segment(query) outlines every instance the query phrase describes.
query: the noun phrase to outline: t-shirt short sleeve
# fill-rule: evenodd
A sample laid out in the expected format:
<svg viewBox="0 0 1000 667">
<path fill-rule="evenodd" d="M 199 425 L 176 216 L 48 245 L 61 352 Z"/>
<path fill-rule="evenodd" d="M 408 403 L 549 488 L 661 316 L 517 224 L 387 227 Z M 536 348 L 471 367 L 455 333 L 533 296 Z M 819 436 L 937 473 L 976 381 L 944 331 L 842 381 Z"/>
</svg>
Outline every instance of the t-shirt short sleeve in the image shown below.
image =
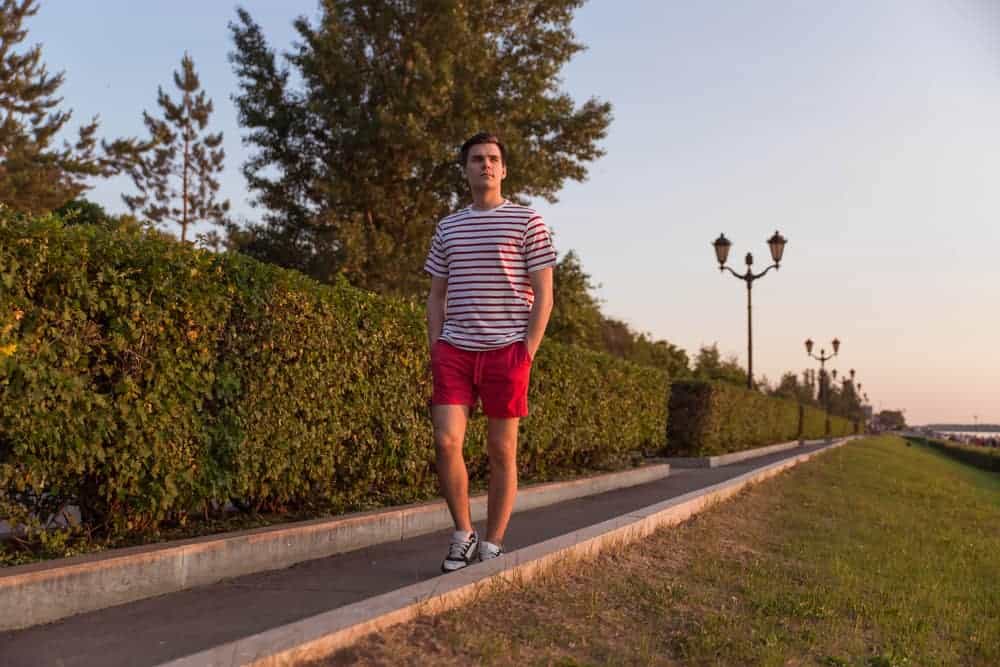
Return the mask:
<svg viewBox="0 0 1000 667">
<path fill-rule="evenodd" d="M 550 231 L 541 216 L 536 216 L 530 219 L 526 227 L 524 241 L 524 254 L 528 272 L 534 272 L 557 265 L 557 255 Z"/>
<path fill-rule="evenodd" d="M 444 245 L 441 236 L 440 226 L 435 231 L 427 257 L 424 266 L 424 270 L 433 276 L 446 279 L 449 275 L 447 256 L 444 250 Z"/>
</svg>

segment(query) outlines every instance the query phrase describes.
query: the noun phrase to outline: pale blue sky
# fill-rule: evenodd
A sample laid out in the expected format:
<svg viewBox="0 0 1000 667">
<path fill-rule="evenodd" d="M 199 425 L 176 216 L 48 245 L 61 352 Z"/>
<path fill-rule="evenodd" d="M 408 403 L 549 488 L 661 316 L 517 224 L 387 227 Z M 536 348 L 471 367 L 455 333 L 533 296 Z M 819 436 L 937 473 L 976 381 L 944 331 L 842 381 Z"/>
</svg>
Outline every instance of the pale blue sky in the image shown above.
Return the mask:
<svg viewBox="0 0 1000 667">
<path fill-rule="evenodd" d="M 772 379 L 810 365 L 801 341 L 810 336 L 823 346 L 836 335 L 844 342 L 833 368 L 855 369 L 877 408 L 905 408 L 911 423 L 1000 421 L 1000 122 L 1000 0 L 888 0 L 833 3 L 785 1 L 687 3 L 593 0 L 580 10 L 573 26 L 587 49 L 564 70 L 564 86 L 579 102 L 594 95 L 615 105 L 604 158 L 592 165 L 588 182 L 566 186 L 558 204 L 536 203 L 556 232 L 560 251 L 575 249 L 600 288 L 606 312 L 693 352 L 712 341 L 746 363 L 746 305 L 744 284 L 716 270 L 710 243 L 722 231 L 732 240 L 736 269 L 749 249 L 762 269 L 768 254 L 764 241 L 777 228 L 790 239 L 781 271 L 754 284 L 755 371 Z M 234 5 L 213 1 L 43 0 L 40 13 L 29 25 L 31 41 L 42 41 L 49 69 L 67 72 L 63 95 L 80 120 L 100 113 L 105 137 L 140 134 L 142 109 L 154 110 L 157 85 L 167 85 L 185 50 L 192 55 L 215 106 L 214 126 L 224 131 L 228 158 L 223 190 L 238 212 L 253 220 L 239 167 L 245 157 L 230 96 L 237 85 L 227 60 Z M 276 48 L 286 49 L 294 37 L 291 22 L 297 14 L 316 15 L 315 0 L 250 0 L 245 4 Z M 100 184 L 89 196 L 115 212 L 123 209 L 118 196 L 126 181 Z"/>
</svg>

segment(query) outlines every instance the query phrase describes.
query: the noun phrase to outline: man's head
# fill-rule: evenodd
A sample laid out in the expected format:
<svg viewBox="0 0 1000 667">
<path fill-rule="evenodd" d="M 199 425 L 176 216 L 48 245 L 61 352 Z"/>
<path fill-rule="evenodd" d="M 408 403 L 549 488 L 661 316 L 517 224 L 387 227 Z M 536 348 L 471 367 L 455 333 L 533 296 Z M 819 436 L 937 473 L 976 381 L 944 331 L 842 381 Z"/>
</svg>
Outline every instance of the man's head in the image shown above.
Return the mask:
<svg viewBox="0 0 1000 667">
<path fill-rule="evenodd" d="M 460 150 L 460 163 L 464 170 L 468 165 L 468 160 L 471 148 L 476 145 L 493 144 L 497 146 L 501 157 L 501 161 L 504 166 L 506 165 L 506 154 L 505 149 L 498 136 L 494 134 L 486 132 L 480 132 L 467 139 L 463 144 Z"/>
<path fill-rule="evenodd" d="M 507 176 L 505 149 L 497 136 L 486 132 L 475 135 L 467 140 L 462 146 L 460 154 L 461 165 L 471 188 L 475 192 L 500 192 L 502 180 Z"/>
</svg>

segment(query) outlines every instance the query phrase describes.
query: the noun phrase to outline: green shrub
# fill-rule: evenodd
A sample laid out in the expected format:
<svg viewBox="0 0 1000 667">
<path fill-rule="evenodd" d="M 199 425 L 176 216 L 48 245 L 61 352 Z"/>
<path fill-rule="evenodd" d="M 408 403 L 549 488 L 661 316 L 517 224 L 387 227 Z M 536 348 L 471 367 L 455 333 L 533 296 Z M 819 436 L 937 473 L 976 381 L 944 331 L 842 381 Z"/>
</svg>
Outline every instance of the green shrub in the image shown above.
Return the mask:
<svg viewBox="0 0 1000 667">
<path fill-rule="evenodd" d="M 214 390 L 215 345 L 224 330 L 229 306 L 223 286 L 212 278 L 215 258 L 203 252 L 191 251 L 161 239 L 122 234 L 111 243 L 109 233 L 90 225 L 64 230 L 57 219 L 9 221 L 0 228 L 0 277 L 3 289 L 0 305 L 8 352 L 0 363 L 0 478 L 26 509 L 44 516 L 68 503 L 79 504 L 86 523 L 94 527 L 143 530 L 163 519 L 182 500 L 206 495 L 214 483 L 206 458 L 211 456 L 213 416 L 204 409 Z"/>
<path fill-rule="evenodd" d="M 301 275 L 234 255 L 217 255 L 134 229 L 62 224 L 58 217 L 26 218 L 0 214 L 0 515 L 30 527 L 69 504 L 80 506 L 86 528 L 103 534 L 152 533 L 164 522 L 184 522 L 189 513 L 212 511 L 233 498 L 240 506 L 272 510 L 335 511 L 428 498 L 436 494 L 428 403 L 431 391 L 422 305 L 376 296 L 340 283 L 325 287 Z M 662 449 L 669 384 L 664 373 L 602 355 L 546 341 L 534 361 L 530 418 L 523 420 L 518 462 L 526 479 L 540 480 L 623 464 L 634 450 Z M 486 468 L 484 419 L 470 423 L 468 453 L 473 482 L 482 481 Z"/>
<path fill-rule="evenodd" d="M 771 397 L 729 383 L 695 380 L 674 381 L 670 394 L 668 431 L 666 453 L 670 456 L 696 457 L 713 456 L 798 439 L 822 438 L 825 433 L 825 413 L 812 407 L 800 406 L 795 402 Z M 843 418 L 831 417 L 831 435 L 838 436 L 853 433 L 853 424 Z"/>
<path fill-rule="evenodd" d="M 908 439 L 930 447 L 964 463 L 989 471 L 1000 472 L 1000 449 L 927 438 L 911 436 L 906 436 Z"/>
</svg>

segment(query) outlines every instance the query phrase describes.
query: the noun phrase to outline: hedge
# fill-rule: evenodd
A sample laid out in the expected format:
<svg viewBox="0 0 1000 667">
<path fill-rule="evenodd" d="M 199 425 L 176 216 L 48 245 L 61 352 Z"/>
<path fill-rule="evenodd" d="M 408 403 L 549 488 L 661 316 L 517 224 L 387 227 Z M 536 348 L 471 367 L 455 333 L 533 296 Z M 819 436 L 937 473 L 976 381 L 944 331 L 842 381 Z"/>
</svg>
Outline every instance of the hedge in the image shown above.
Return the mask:
<svg viewBox="0 0 1000 667">
<path fill-rule="evenodd" d="M 770 397 L 729 383 L 693 380 L 674 381 L 671 388 L 669 407 L 668 440 L 666 450 L 668 456 L 698 457 L 718 455 L 798 439 L 824 438 L 826 417 L 823 411 L 791 401 Z M 838 417 L 831 417 L 831 435 L 838 436 L 854 433 L 854 422 Z"/>
<path fill-rule="evenodd" d="M 64 225 L 57 217 L 23 218 L 0 212 L 0 515 L 25 525 L 68 504 L 79 506 L 86 529 L 109 535 L 152 532 L 165 522 L 183 522 L 191 512 L 209 512 L 234 499 L 242 508 L 331 512 L 432 498 L 437 493 L 428 405 L 430 390 L 423 305 L 366 293 L 340 282 L 332 286 L 238 255 L 197 250 L 153 233 Z M 522 422 L 519 468 L 526 479 L 537 480 L 622 465 L 634 450 L 662 450 L 669 382 L 662 372 L 577 348 L 545 342 L 532 368 L 531 416 Z M 473 481 L 482 480 L 486 470 L 484 419 L 471 422 L 466 452 Z"/>
<path fill-rule="evenodd" d="M 943 440 L 912 436 L 903 436 L 908 439 L 928 446 L 950 457 L 967 464 L 989 471 L 1000 472 L 1000 449 L 990 447 L 951 442 Z"/>
</svg>

